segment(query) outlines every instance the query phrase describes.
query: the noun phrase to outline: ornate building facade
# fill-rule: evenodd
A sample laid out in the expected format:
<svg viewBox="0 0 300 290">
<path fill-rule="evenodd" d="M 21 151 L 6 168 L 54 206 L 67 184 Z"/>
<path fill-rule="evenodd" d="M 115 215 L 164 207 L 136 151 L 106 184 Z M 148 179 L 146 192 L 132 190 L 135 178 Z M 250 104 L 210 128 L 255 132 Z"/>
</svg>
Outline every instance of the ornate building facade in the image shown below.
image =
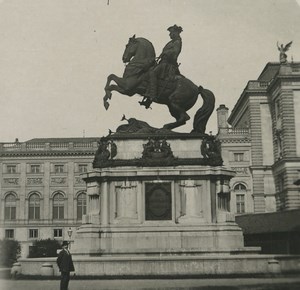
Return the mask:
<svg viewBox="0 0 300 290">
<path fill-rule="evenodd" d="M 58 138 L 56 139 L 34 139 L 24 142 L 4 143 L 0 144 L 0 188 L 1 192 L 0 209 L 0 239 L 7 238 L 19 240 L 22 246 L 22 256 L 26 257 L 29 251 L 29 247 L 35 239 L 69 239 L 68 232 L 74 231 L 81 223 L 82 217 L 86 212 L 86 185 L 79 175 L 92 169 L 92 163 L 97 146 L 97 138 Z"/>
<path fill-rule="evenodd" d="M 300 109 L 300 63 L 268 63 L 256 81 L 249 81 L 228 118 L 228 109 L 222 104 L 218 109 L 218 123 L 219 131 L 218 136 L 222 144 L 222 154 L 226 165 L 236 169 L 237 175 L 232 181 L 232 205 L 239 214 L 239 200 L 244 199 L 244 213 L 251 212 L 260 213 L 296 209 L 300 209 L 300 191 L 298 186 L 300 173 L 300 117 L 299 113 Z M 243 198 L 239 192 L 235 193 L 236 184 L 245 190 Z M 231 126 L 229 129 L 228 122 Z"/>
<path fill-rule="evenodd" d="M 218 137 L 221 142 L 222 154 L 224 165 L 229 167 L 236 172 L 236 176 L 231 179 L 230 184 L 231 191 L 230 208 L 231 212 L 237 214 L 254 213 L 254 207 L 252 178 L 250 169 L 251 163 L 251 143 L 250 128 L 229 128 L 227 123 L 228 115 L 228 108 L 221 104 L 217 110 L 218 124 Z"/>
</svg>

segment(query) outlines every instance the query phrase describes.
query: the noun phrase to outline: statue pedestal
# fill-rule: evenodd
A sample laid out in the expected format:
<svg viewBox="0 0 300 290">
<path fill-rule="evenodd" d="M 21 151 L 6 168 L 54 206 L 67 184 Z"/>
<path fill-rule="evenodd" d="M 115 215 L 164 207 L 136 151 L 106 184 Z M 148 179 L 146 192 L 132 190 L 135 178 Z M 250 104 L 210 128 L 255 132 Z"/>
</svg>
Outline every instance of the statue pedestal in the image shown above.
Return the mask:
<svg viewBox="0 0 300 290">
<path fill-rule="evenodd" d="M 229 210 L 230 193 L 228 185 L 230 178 L 234 176 L 234 172 L 221 166 L 208 165 L 212 162 L 217 162 L 203 157 L 201 149 L 202 140 L 198 137 L 189 135 L 185 136 L 168 136 L 167 141 L 155 136 L 152 141 L 144 137 L 116 137 L 109 141 L 117 149 L 116 160 L 105 159 L 98 163 L 99 167 L 83 175 L 87 185 L 87 214 L 83 220 L 83 224 L 76 233 L 75 242 L 72 246 L 72 253 L 80 255 L 93 255 L 110 256 L 114 255 L 169 254 L 176 254 L 180 253 L 191 254 L 229 253 L 241 251 L 246 251 L 243 246 L 243 238 L 241 230 L 234 221 Z"/>
</svg>

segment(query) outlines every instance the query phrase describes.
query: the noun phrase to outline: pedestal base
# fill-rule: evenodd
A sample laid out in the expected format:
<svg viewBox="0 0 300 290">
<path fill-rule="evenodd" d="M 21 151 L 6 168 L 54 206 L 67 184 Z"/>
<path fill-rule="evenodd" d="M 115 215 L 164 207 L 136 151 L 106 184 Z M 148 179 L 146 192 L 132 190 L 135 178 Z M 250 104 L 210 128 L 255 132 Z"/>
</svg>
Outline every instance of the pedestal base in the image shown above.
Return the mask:
<svg viewBox="0 0 300 290">
<path fill-rule="evenodd" d="M 300 261 L 300 256 L 283 255 L 279 256 L 269 255 L 224 255 L 220 254 L 207 256 L 199 255 L 192 256 L 182 255 L 163 255 L 136 257 L 79 257 L 73 256 L 73 259 L 77 277 L 110 278 L 120 279 L 129 278 L 151 279 L 152 278 L 189 278 L 194 277 L 198 279 L 202 277 L 207 278 L 258 277 L 266 276 L 273 277 L 291 274 L 299 275 L 300 271 L 299 265 Z M 36 276 L 40 275 L 40 269 L 45 262 L 52 263 L 55 277 L 60 275 L 56 263 L 56 258 L 33 258 L 29 259 L 20 259 L 23 275 Z"/>
<path fill-rule="evenodd" d="M 258 253 L 261 248 L 252 248 L 248 249 L 243 247 L 243 237 L 240 229 L 235 223 L 227 224 L 186 225 L 152 226 L 141 226 L 121 227 L 119 226 L 107 228 L 94 225 L 83 225 L 77 232 L 75 239 L 76 242 L 72 249 L 73 255 L 88 256 L 126 256 L 149 255 L 176 255 L 180 254 L 187 255 L 212 255 L 219 254 Z"/>
<path fill-rule="evenodd" d="M 137 136 L 133 139 L 119 138 L 109 141 L 117 151 L 116 162 L 107 159 L 104 163 L 100 163 L 102 156 L 99 152 L 99 168 L 82 176 L 87 185 L 87 214 L 84 219 L 84 223 L 76 233 L 75 240 L 72 250 L 74 254 L 84 256 L 94 255 L 103 256 L 122 256 L 180 254 L 186 255 L 205 254 L 227 254 L 247 251 L 243 246 L 243 237 L 242 232 L 235 222 L 229 210 L 230 193 L 228 185 L 234 172 L 221 166 L 208 165 L 211 159 L 201 156 L 202 140 L 199 136 L 173 136 L 169 143 L 163 138 L 150 140 Z M 163 153 L 168 153 L 166 158 Z"/>
</svg>

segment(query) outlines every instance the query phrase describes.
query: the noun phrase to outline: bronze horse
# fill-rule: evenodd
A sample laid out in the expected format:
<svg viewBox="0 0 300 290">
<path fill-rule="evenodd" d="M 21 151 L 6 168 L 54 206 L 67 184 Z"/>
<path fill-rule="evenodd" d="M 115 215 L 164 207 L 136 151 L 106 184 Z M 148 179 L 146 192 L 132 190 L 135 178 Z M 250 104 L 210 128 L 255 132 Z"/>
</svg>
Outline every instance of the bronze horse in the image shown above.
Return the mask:
<svg viewBox="0 0 300 290">
<path fill-rule="evenodd" d="M 203 105 L 196 113 L 194 119 L 192 132 L 195 132 L 204 134 L 207 122 L 214 109 L 215 101 L 214 94 L 210 91 L 201 87 L 196 86 L 193 82 L 181 75 L 177 75 L 173 79 L 159 80 L 158 97 L 154 102 L 168 106 L 170 114 L 176 119 L 176 122 L 166 124 L 162 127 L 169 130 L 185 124 L 190 117 L 186 112 L 193 107 L 197 100 L 199 94 L 203 97 Z M 112 96 L 112 91 L 116 91 L 125 95 L 132 96 L 135 94 L 139 94 L 145 98 L 145 94 L 147 90 L 148 71 L 156 64 L 155 59 L 155 51 L 151 42 L 144 38 L 135 38 L 135 34 L 127 44 L 122 58 L 123 62 L 127 64 L 122 78 L 112 74 L 108 76 L 105 88 L 106 93 L 103 99 L 105 108 L 108 109 L 109 105 L 108 101 Z M 117 84 L 110 84 L 112 80 Z"/>
</svg>

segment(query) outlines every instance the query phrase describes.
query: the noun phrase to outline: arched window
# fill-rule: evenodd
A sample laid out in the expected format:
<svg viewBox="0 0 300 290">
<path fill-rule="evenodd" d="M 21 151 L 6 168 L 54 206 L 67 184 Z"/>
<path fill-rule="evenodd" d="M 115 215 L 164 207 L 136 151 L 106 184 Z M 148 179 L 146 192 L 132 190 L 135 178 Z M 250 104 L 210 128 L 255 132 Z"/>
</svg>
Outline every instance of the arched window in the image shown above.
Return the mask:
<svg viewBox="0 0 300 290">
<path fill-rule="evenodd" d="M 77 196 L 77 218 L 78 220 L 82 220 L 82 216 L 86 214 L 86 193 L 82 192 Z"/>
<path fill-rule="evenodd" d="M 238 183 L 236 186 L 235 184 L 234 191 L 246 191 L 246 186 L 244 184 Z"/>
<path fill-rule="evenodd" d="M 63 194 L 59 193 L 58 193 L 54 195 L 53 200 L 53 219 L 60 219 L 58 220 L 64 219 L 64 198 Z"/>
<path fill-rule="evenodd" d="M 10 193 L 6 196 L 5 201 L 5 220 L 15 220 L 16 218 L 16 196 L 12 193 Z"/>
<path fill-rule="evenodd" d="M 39 220 L 40 218 L 40 198 L 38 194 L 36 193 L 34 193 L 30 195 L 29 200 L 29 219 L 32 220 Z"/>
<path fill-rule="evenodd" d="M 236 211 L 238 214 L 245 213 L 245 202 L 246 186 L 240 183 L 234 187 L 234 189 L 236 197 Z"/>
</svg>

